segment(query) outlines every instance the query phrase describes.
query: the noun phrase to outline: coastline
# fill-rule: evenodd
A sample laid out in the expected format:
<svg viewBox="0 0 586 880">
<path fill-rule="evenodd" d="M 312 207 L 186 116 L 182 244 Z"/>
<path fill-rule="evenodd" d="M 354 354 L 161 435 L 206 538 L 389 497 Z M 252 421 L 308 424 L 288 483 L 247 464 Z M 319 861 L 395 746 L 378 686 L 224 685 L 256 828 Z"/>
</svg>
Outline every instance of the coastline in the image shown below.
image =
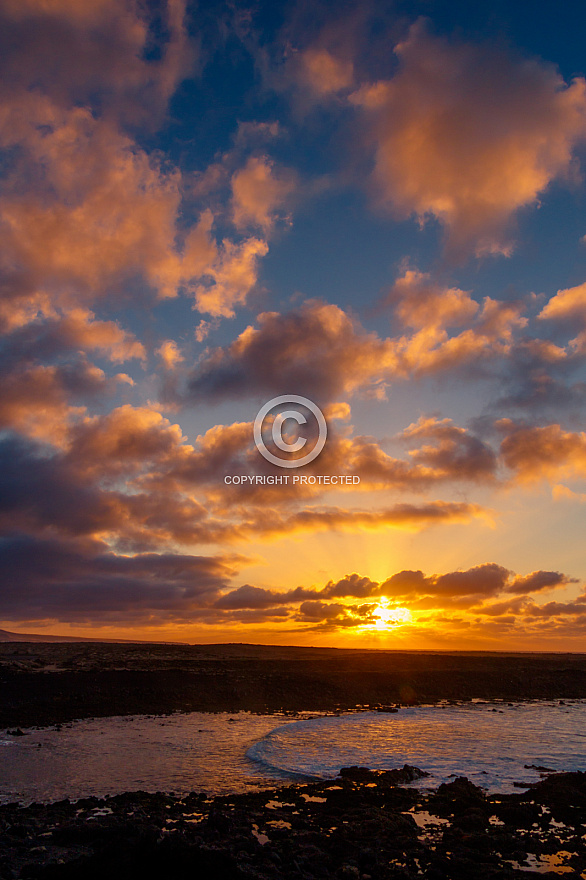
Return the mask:
<svg viewBox="0 0 586 880">
<path fill-rule="evenodd" d="M 201 791 L 180 798 L 170 794 L 126 793 L 104 799 L 92 798 L 23 807 L 13 804 L 0 807 L 0 872 L 3 877 L 55 880 L 175 877 L 275 880 L 279 878 L 357 878 L 361 880 L 407 880 L 423 876 L 432 880 L 520 878 L 537 871 L 542 878 L 553 878 L 563 872 L 582 878 L 586 871 L 586 845 L 583 821 L 586 804 L 586 773 L 555 774 L 518 793 L 488 795 L 461 776 L 434 789 L 404 787 L 421 772 L 407 766 L 399 771 L 370 771 L 364 768 L 348 768 L 335 780 L 282 787 L 236 795 L 209 798 Z"/>
<path fill-rule="evenodd" d="M 15 880 L 145 880 L 171 877 L 175 880 L 282 880 L 415 880 L 508 880 L 530 876 L 586 878 L 586 772 L 554 773 L 513 793 L 488 794 L 462 776 L 432 789 L 423 778 L 410 788 L 415 771 L 372 771 L 355 767 L 334 780 L 293 784 L 268 783 L 265 789 L 212 797 L 200 790 L 183 796 L 139 791 L 24 806 L 14 803 L 0 806 L 0 877 Z M 365 710 L 394 711 L 397 706 L 501 700 L 522 701 L 583 699 L 586 695 L 586 655 L 450 654 L 283 648 L 244 645 L 172 646 L 19 643 L 0 646 L 0 680 L 4 696 L 0 726 L 7 728 L 47 726 L 84 718 L 148 713 L 247 711 L 259 714 L 333 713 Z"/>
</svg>

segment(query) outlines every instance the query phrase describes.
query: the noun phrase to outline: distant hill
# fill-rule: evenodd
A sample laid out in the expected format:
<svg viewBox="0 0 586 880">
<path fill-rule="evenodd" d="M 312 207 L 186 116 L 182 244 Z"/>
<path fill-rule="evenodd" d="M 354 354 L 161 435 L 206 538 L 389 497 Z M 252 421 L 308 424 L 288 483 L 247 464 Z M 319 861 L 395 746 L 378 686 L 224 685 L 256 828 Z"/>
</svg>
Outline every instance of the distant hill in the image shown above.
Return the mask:
<svg viewBox="0 0 586 880">
<path fill-rule="evenodd" d="M 88 642 L 122 644 L 166 644 L 183 645 L 188 643 L 178 642 L 153 642 L 141 640 L 132 640 L 65 636 L 15 633 L 0 629 L 0 643 L 5 642 L 25 642 L 48 643 L 81 643 Z"/>
</svg>

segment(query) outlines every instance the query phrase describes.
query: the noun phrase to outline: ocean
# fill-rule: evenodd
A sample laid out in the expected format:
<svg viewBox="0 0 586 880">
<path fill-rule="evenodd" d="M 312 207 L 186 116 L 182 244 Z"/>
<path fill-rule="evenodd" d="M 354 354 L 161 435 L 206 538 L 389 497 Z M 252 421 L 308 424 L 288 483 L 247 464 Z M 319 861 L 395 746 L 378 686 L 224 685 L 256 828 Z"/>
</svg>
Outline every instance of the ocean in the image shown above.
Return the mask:
<svg viewBox="0 0 586 880">
<path fill-rule="evenodd" d="M 56 727 L 25 730 L 25 737 L 0 733 L 0 802 L 46 802 L 138 790 L 183 793 L 205 790 L 210 796 L 271 787 L 296 782 L 335 778 L 343 766 L 358 765 L 376 769 L 389 769 L 409 763 L 431 774 L 416 785 L 430 788 L 461 774 L 490 792 L 506 792 L 538 780 L 544 771 L 586 770 L 586 700 L 513 703 L 485 702 L 400 708 L 396 713 L 361 711 L 341 714 L 289 716 L 192 712 L 167 716 L 122 716 L 83 720 Z"/>
</svg>

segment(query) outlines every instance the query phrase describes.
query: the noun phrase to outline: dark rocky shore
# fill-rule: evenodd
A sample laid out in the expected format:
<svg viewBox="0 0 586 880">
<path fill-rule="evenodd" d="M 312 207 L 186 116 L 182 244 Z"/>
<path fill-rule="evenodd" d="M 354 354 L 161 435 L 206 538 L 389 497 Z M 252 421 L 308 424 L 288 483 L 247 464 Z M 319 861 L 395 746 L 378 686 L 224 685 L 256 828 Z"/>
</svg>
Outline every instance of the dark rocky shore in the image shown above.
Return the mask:
<svg viewBox="0 0 586 880">
<path fill-rule="evenodd" d="M 533 875 L 552 880 L 563 867 L 566 877 L 586 877 L 586 773 L 556 774 L 517 794 L 487 796 L 465 778 L 458 778 L 434 791 L 400 786 L 421 774 L 413 767 L 398 771 L 379 772 L 349 767 L 337 780 L 227 797 L 210 798 L 199 792 L 180 798 L 164 794 L 128 793 L 102 800 L 95 798 L 24 807 L 9 804 L 0 808 L 0 877 L 34 880 L 189 880 L 276 880 L 280 878 L 360 880 L 404 880 L 423 877 L 432 880 L 471 880 L 486 878 L 526 878 Z"/>
<path fill-rule="evenodd" d="M 0 727 L 48 725 L 81 718 L 131 714 L 154 714 L 178 711 L 330 711 L 364 705 L 412 704 L 478 698 L 486 700 L 569 699 L 586 698 L 586 654 L 523 654 L 372 651 L 242 645 L 185 646 L 171 645 L 0 643 Z"/>
<path fill-rule="evenodd" d="M 102 800 L 0 806 L 0 879 L 5 880 L 150 880 L 227 880 L 295 878 L 310 880 L 319 878 L 469 880 L 479 878 L 586 877 L 586 773 L 552 775 L 527 791 L 490 797 L 461 777 L 434 791 L 402 786 L 418 774 L 413 770 L 378 772 L 353 768 L 336 780 L 226 797 L 209 797 L 200 792 L 184 797 L 135 791 Z M 586 655 L 563 655 L 365 651 L 237 645 L 197 646 L 18 643 L 0 645 L 0 727 L 12 728 L 54 724 L 84 717 L 182 711 L 332 711 L 370 705 L 388 710 L 395 705 L 469 700 L 581 699 L 586 697 Z"/>
</svg>

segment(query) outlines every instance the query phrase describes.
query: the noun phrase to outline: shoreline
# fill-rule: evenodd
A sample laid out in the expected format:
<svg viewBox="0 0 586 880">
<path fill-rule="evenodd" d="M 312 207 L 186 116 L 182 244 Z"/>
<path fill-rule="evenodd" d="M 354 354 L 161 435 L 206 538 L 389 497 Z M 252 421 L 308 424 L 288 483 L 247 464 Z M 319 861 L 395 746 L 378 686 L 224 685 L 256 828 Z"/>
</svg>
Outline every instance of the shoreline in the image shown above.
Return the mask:
<svg viewBox="0 0 586 880">
<path fill-rule="evenodd" d="M 274 880 L 278 878 L 357 878 L 361 880 L 406 880 L 423 876 L 431 880 L 526 877 L 533 867 L 544 878 L 558 876 L 560 867 L 578 878 L 586 871 L 584 812 L 586 805 L 586 773 L 554 774 L 519 793 L 488 795 L 461 776 L 434 789 L 404 787 L 423 772 L 406 766 L 401 770 L 387 771 L 347 768 L 335 780 L 270 787 L 263 791 L 213 797 L 197 791 L 182 797 L 162 793 L 128 792 L 102 799 L 92 798 L 23 807 L 12 804 L 0 806 L 0 873 L 5 877 L 53 880 L 178 877 Z"/>
<path fill-rule="evenodd" d="M 464 775 L 488 795 L 528 789 L 540 779 L 561 773 L 586 771 L 580 739 L 586 700 L 550 701 L 533 700 L 514 703 L 479 701 L 387 709 L 377 712 L 364 707 L 345 712 L 259 713 L 174 713 L 158 716 L 153 714 L 77 720 L 46 727 L 19 728 L 2 731 L 3 759 L 7 759 L 5 780 L 1 788 L 0 805 L 11 803 L 25 806 L 35 801 L 49 805 L 65 798 L 71 801 L 108 798 L 126 791 L 167 792 L 182 797 L 193 789 L 210 791 L 210 797 L 234 796 L 294 784 L 330 782 L 339 774 L 343 761 L 363 762 L 385 774 L 400 761 L 426 768 L 427 786 L 436 787 L 457 775 Z M 320 739 L 308 744 L 313 758 L 290 765 L 286 758 L 256 748 L 299 722 L 324 721 L 336 725 L 352 718 L 347 734 L 352 742 L 355 721 L 366 715 L 369 724 L 392 724 L 396 741 L 420 731 L 418 745 L 385 752 L 381 761 L 378 751 L 342 751 L 339 758 L 322 761 Z M 469 724 L 479 719 L 489 726 L 484 735 L 487 749 L 462 749 L 443 752 L 441 742 L 429 737 L 429 722 L 450 723 L 460 737 L 476 738 Z M 546 756 L 539 733 L 544 718 L 549 726 L 575 738 L 567 754 L 556 756 L 556 736 L 549 742 L 552 758 Z M 86 753 L 90 756 L 96 752 L 115 759 L 105 774 L 100 761 L 80 764 L 75 755 Z M 159 750 L 173 752 L 188 746 L 186 760 L 168 762 Z M 523 745 L 517 743 L 524 721 L 538 713 L 529 723 Z M 491 752 L 495 731 L 501 746 L 501 759 Z M 65 775 L 54 775 L 46 765 L 47 759 L 61 767 Z M 131 769 L 138 752 L 144 757 L 138 774 Z M 464 712 L 464 735 L 457 715 Z M 69 774 L 76 782 L 72 785 L 63 784 Z M 319 735 L 329 741 L 328 726 Z M 24 776 L 17 772 L 22 759 Z M 538 732 L 537 748 L 531 736 Z M 408 728 L 395 727 L 405 720 Z M 308 757 L 303 745 L 299 755 Z"/>
</svg>

